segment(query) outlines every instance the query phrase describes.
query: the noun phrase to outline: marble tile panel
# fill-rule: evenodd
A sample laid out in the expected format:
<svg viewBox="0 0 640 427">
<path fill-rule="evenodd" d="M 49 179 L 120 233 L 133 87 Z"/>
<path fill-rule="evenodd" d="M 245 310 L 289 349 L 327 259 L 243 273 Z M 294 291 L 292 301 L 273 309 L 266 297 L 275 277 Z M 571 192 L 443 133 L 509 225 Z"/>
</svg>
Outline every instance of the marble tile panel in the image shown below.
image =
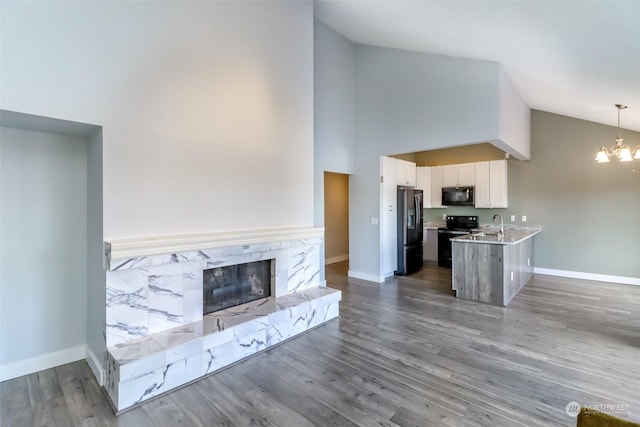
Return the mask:
<svg viewBox="0 0 640 427">
<path fill-rule="evenodd" d="M 291 317 L 291 313 L 289 309 L 281 310 L 279 308 L 268 314 L 268 321 L 270 325 L 273 324 L 287 323 L 290 317 Z"/>
<path fill-rule="evenodd" d="M 202 294 L 203 280 L 203 271 L 205 264 L 203 261 L 191 261 L 183 263 L 183 287 L 184 291 L 194 290 L 198 290 Z"/>
<path fill-rule="evenodd" d="M 339 302 L 334 302 L 326 305 L 325 306 L 322 321 L 325 322 L 330 320 L 339 316 Z"/>
<path fill-rule="evenodd" d="M 221 345 L 207 350 L 202 353 L 201 368 L 202 375 L 207 375 L 221 368 L 229 365 L 239 360 L 234 351 L 234 340 Z"/>
<path fill-rule="evenodd" d="M 297 291 L 304 284 L 305 280 L 305 270 L 304 265 L 300 265 L 295 268 L 288 271 L 287 282 L 287 292 L 289 293 Z"/>
<path fill-rule="evenodd" d="M 188 357 L 193 356 L 202 352 L 203 342 L 201 337 L 195 339 L 197 340 L 166 348 L 166 359 L 167 363 L 172 363 L 178 360 L 183 360 Z"/>
<path fill-rule="evenodd" d="M 186 359 L 181 359 L 167 365 L 166 369 L 164 373 L 163 382 L 163 386 L 164 391 L 168 391 L 184 384 L 187 382 L 186 375 Z"/>
<path fill-rule="evenodd" d="M 145 337 L 108 347 L 107 350 L 120 365 L 136 361 L 150 354 L 164 351 L 164 348 L 151 337 Z"/>
<path fill-rule="evenodd" d="M 320 271 L 319 264 L 315 263 L 316 264 L 310 264 L 305 267 L 305 274 L 304 283 L 298 287 L 297 291 L 305 290 L 311 288 L 318 287 L 319 283 Z"/>
<path fill-rule="evenodd" d="M 219 330 L 215 329 L 216 332 L 209 333 L 204 335 L 203 338 L 202 346 L 204 350 L 207 350 L 233 341 L 234 337 L 233 332 L 233 328 L 229 328 L 231 329 Z"/>
<path fill-rule="evenodd" d="M 288 329 L 290 337 L 298 334 L 303 332 L 307 330 L 307 318 L 308 312 L 304 312 L 290 318 L 288 322 Z"/>
<path fill-rule="evenodd" d="M 198 322 L 194 325 L 190 325 L 183 327 L 177 328 L 151 336 L 165 351 L 166 363 L 172 363 L 177 360 L 186 358 L 202 352 L 202 324 Z"/>
<path fill-rule="evenodd" d="M 233 347 L 233 351 L 237 360 L 247 357 L 267 348 L 267 341 L 266 336 L 268 324 L 265 328 L 244 336 L 234 336 Z"/>
<path fill-rule="evenodd" d="M 272 296 L 279 297 L 288 294 L 288 270 L 279 268 L 280 265 L 277 260 L 276 264 L 278 269 L 275 276 L 275 282 L 273 286 L 272 292 L 276 292 Z"/>
<path fill-rule="evenodd" d="M 106 344 L 109 346 L 148 335 L 148 273 L 147 269 L 135 268 L 127 270 L 106 272 Z"/>
<path fill-rule="evenodd" d="M 309 246 L 303 246 L 301 247 L 296 247 L 288 249 L 288 262 L 290 270 L 296 270 L 301 267 L 310 262 L 318 262 L 318 260 L 309 260 L 309 258 L 313 252 L 313 247 Z"/>
<path fill-rule="evenodd" d="M 199 254 L 200 259 L 207 261 L 208 261 L 226 256 L 228 256 L 227 252 L 222 248 L 213 248 L 209 249 L 206 249 L 198 251 L 198 256 Z"/>
<path fill-rule="evenodd" d="M 112 259 L 109 265 L 110 271 L 123 270 L 135 268 L 145 268 L 151 266 L 151 257 L 135 257 L 137 258 L 132 258 Z"/>
<path fill-rule="evenodd" d="M 266 346 L 269 347 L 277 344 L 289 338 L 288 319 L 283 322 L 275 323 L 270 323 L 270 326 L 267 328 L 265 336 L 266 342 Z"/>
<path fill-rule="evenodd" d="M 252 320 L 248 320 L 244 322 L 239 323 L 233 326 L 234 339 L 238 337 L 242 337 L 258 333 L 265 330 L 268 326 L 268 316 L 260 316 Z"/>
<path fill-rule="evenodd" d="M 149 268 L 148 308 L 149 324 L 149 333 L 155 333 L 178 326 L 184 323 L 184 312 L 183 263 L 154 266 Z"/>
<path fill-rule="evenodd" d="M 221 368 L 220 361 L 217 357 L 216 351 L 219 347 L 208 349 L 201 353 L 201 375 L 207 375 L 214 372 Z"/>
<path fill-rule="evenodd" d="M 191 290 L 185 291 L 183 302 L 183 308 L 184 322 L 186 323 L 195 322 L 201 320 L 203 316 L 203 293 L 202 289 L 198 290 Z"/>
<path fill-rule="evenodd" d="M 118 397 L 118 409 L 124 409 L 148 399 L 164 391 L 164 376 L 166 369 L 166 367 L 149 372 L 141 376 L 119 384 Z"/>
<path fill-rule="evenodd" d="M 289 294 L 285 296 L 278 298 L 276 302 L 277 306 L 282 310 L 289 310 L 291 317 L 306 313 L 311 310 L 310 302 L 300 294 Z"/>
<path fill-rule="evenodd" d="M 166 366 L 165 356 L 164 352 L 159 352 L 151 354 L 132 362 L 125 364 L 121 364 L 119 368 L 119 374 L 120 382 L 125 382 L 143 375 L 162 366 Z"/>
<path fill-rule="evenodd" d="M 188 260 L 184 254 L 180 253 L 173 253 L 167 254 L 155 255 L 151 256 L 150 265 L 153 266 L 157 266 L 169 264 L 173 264 L 180 263 L 184 262 Z"/>
<path fill-rule="evenodd" d="M 325 304 L 332 302 L 336 302 L 341 300 L 341 291 L 339 290 L 327 287 L 309 288 L 299 295 L 301 298 L 305 298 L 309 300 L 317 299 L 318 298 L 322 298 Z"/>
<path fill-rule="evenodd" d="M 106 391 L 109 396 L 115 404 L 118 400 L 118 385 L 120 381 L 119 376 L 119 372 L 117 363 L 109 353 L 110 352 L 105 352 L 104 386 Z"/>
<path fill-rule="evenodd" d="M 191 261 L 183 264 L 183 287 L 184 291 L 183 306 L 184 322 L 193 322 L 201 320 L 203 315 L 203 272 L 204 263 L 201 261 Z"/>
<path fill-rule="evenodd" d="M 198 354 L 190 357 L 185 360 L 185 382 L 189 382 L 194 380 L 202 376 L 202 352 Z"/>
<path fill-rule="evenodd" d="M 325 310 L 323 305 L 322 307 L 317 309 L 315 308 L 308 312 L 305 321 L 306 319 L 306 328 L 307 330 L 315 327 L 322 323 L 322 317 L 321 313 Z"/>
</svg>

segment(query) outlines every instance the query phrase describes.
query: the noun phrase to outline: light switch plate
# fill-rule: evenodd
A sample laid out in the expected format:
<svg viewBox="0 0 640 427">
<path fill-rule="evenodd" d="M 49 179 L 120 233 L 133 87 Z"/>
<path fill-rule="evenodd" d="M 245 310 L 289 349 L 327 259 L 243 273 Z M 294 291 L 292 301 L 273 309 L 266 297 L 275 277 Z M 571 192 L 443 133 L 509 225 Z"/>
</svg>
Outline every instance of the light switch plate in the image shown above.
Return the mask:
<svg viewBox="0 0 640 427">
<path fill-rule="evenodd" d="M 527 222 L 527 217 L 528 216 L 524 215 L 522 217 L 522 222 Z"/>
<path fill-rule="evenodd" d="M 378 224 L 378 218 L 376 217 L 371 217 L 371 225 L 377 226 Z"/>
</svg>

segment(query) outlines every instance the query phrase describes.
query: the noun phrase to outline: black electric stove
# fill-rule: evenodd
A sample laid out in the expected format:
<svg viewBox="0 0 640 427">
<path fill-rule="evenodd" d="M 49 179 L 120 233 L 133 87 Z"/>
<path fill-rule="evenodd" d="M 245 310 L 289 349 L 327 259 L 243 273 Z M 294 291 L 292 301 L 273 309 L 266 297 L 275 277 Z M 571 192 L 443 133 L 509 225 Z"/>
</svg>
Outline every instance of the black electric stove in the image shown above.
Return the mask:
<svg viewBox="0 0 640 427">
<path fill-rule="evenodd" d="M 473 229 L 477 229 L 479 225 L 477 216 L 460 216 L 452 215 L 446 217 L 446 227 L 442 227 L 438 229 L 438 265 L 441 266 L 451 268 L 452 264 L 452 247 L 450 239 L 464 235 L 469 234 Z"/>
</svg>

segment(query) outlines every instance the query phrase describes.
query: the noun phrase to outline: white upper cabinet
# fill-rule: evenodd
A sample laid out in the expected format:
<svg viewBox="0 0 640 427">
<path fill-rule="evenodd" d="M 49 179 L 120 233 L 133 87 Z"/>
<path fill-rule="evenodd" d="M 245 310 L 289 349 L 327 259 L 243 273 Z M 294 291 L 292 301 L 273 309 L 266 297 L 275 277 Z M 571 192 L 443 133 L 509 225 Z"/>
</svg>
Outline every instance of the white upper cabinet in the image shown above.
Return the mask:
<svg viewBox="0 0 640 427">
<path fill-rule="evenodd" d="M 415 163 L 398 159 L 394 159 L 396 166 L 396 184 L 402 186 L 407 186 L 416 187 L 416 165 Z"/>
<path fill-rule="evenodd" d="M 443 166 L 443 172 L 442 187 L 448 187 L 471 186 L 475 185 L 475 163 L 467 163 L 465 164 L 449 165 Z"/>
<path fill-rule="evenodd" d="M 508 165 L 507 160 L 494 160 L 496 161 L 477 162 L 475 169 L 475 208 L 508 208 Z"/>
<path fill-rule="evenodd" d="M 442 194 L 444 167 L 440 166 L 430 167 L 431 177 L 431 192 L 430 196 L 431 202 L 431 208 L 443 208 L 442 201 Z"/>
<path fill-rule="evenodd" d="M 458 186 L 475 186 L 475 163 L 467 163 L 458 165 Z"/>
<path fill-rule="evenodd" d="M 423 208 L 431 208 L 431 168 L 424 166 L 422 167 L 416 167 L 416 188 L 423 190 Z"/>
</svg>

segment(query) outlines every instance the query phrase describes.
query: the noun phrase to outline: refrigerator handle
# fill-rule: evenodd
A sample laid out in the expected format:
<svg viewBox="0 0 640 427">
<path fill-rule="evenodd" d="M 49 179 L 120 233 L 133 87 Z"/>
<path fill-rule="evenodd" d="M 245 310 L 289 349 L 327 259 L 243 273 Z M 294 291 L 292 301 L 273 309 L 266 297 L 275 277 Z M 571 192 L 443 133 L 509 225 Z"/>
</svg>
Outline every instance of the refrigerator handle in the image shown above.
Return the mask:
<svg viewBox="0 0 640 427">
<path fill-rule="evenodd" d="M 422 213 L 420 207 L 420 195 L 415 193 L 414 198 L 416 214 L 416 228 L 420 227 Z M 422 232 L 422 230 L 419 231 Z"/>
</svg>

